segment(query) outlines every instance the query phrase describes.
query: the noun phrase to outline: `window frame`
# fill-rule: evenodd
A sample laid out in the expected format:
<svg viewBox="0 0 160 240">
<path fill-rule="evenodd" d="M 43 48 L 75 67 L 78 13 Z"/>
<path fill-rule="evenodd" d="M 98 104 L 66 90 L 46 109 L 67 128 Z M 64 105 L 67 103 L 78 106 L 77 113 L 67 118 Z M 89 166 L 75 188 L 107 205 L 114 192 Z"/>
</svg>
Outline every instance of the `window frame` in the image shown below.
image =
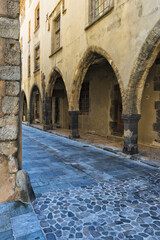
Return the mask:
<svg viewBox="0 0 160 240">
<path fill-rule="evenodd" d="M 34 70 L 35 72 L 40 70 L 40 42 L 35 46 L 34 51 Z M 38 56 L 36 56 L 37 54 L 36 53 L 38 50 Z M 39 64 L 37 64 L 37 61 L 39 61 Z"/>
<path fill-rule="evenodd" d="M 54 44 L 53 48 L 55 52 L 56 51 L 60 48 L 61 44 L 61 15 L 59 14 L 54 20 L 54 31 L 53 36 L 54 34 L 53 46 Z M 58 42 L 57 44 L 57 40 L 58 38 Z"/>
<path fill-rule="evenodd" d="M 40 26 L 40 4 L 39 2 L 35 9 L 35 30 L 39 28 Z"/>
<path fill-rule="evenodd" d="M 114 0 L 88 0 L 90 1 L 89 8 L 89 23 L 92 24 L 100 19 L 108 13 L 114 8 Z M 98 10 L 98 12 L 96 15 L 96 10 Z M 108 7 L 105 7 L 105 3 L 106 5 Z M 97 4 L 98 2 L 98 6 Z"/>
</svg>

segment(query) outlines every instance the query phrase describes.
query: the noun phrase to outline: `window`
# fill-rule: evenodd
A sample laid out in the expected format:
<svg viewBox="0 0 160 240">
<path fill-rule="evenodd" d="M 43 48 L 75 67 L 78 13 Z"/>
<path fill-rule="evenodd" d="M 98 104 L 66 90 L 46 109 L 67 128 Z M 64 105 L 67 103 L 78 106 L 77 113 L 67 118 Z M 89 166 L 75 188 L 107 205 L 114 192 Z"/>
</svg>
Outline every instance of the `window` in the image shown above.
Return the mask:
<svg viewBox="0 0 160 240">
<path fill-rule="evenodd" d="M 39 4 L 38 4 L 35 10 L 35 29 L 37 29 L 39 27 L 40 23 L 40 9 Z"/>
<path fill-rule="evenodd" d="M 31 21 L 29 21 L 28 30 L 28 39 L 30 42 L 31 38 Z"/>
<path fill-rule="evenodd" d="M 91 23 L 92 22 L 94 21 L 106 13 L 113 8 L 114 4 L 114 0 L 91 0 L 90 18 Z"/>
<path fill-rule="evenodd" d="M 82 84 L 82 88 L 81 91 L 79 104 L 80 114 L 84 114 L 89 112 L 89 82 L 85 82 Z"/>
<path fill-rule="evenodd" d="M 30 77 L 31 70 L 30 67 L 31 69 L 30 61 L 31 63 L 30 54 L 28 57 L 28 77 Z"/>
<path fill-rule="evenodd" d="M 54 31 L 53 35 L 54 33 L 53 46 L 53 52 L 59 49 L 60 47 L 60 26 L 61 28 L 60 24 L 61 26 L 60 18 L 60 14 L 54 21 Z"/>
<path fill-rule="evenodd" d="M 35 48 L 35 62 L 34 60 L 35 66 L 35 71 L 39 70 L 40 68 L 40 44 L 37 44 Z"/>
</svg>

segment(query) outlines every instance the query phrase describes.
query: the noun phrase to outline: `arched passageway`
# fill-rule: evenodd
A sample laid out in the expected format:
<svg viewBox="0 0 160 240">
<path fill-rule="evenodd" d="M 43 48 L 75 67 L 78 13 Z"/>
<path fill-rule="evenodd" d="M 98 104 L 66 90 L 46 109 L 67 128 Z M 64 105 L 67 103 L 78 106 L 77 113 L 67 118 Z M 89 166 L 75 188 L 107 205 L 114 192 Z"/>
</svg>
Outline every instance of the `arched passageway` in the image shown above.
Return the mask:
<svg viewBox="0 0 160 240">
<path fill-rule="evenodd" d="M 91 133 L 106 137 L 112 134 L 115 135 L 123 135 L 123 121 L 121 117 L 122 111 L 122 103 L 120 91 L 118 83 L 114 72 L 109 64 L 105 58 L 99 55 L 97 55 L 96 59 L 89 67 L 81 87 L 79 102 L 79 129 L 82 133 L 84 131 L 88 133 Z"/>
<path fill-rule="evenodd" d="M 63 78 L 59 76 L 56 80 L 53 90 L 52 95 L 52 119 L 53 127 L 64 128 L 68 129 L 69 127 L 69 120 L 68 107 L 68 103 L 66 91 L 64 83 L 62 79 Z"/>
<path fill-rule="evenodd" d="M 37 86 L 35 85 L 34 85 L 31 92 L 30 103 L 30 123 L 42 123 L 42 102 L 40 92 Z"/>
<path fill-rule="evenodd" d="M 158 142 L 160 147 L 160 54 L 158 54 L 157 58 L 154 63 L 150 70 L 147 78 L 145 84 L 143 92 L 142 100 L 141 105 L 141 118 L 139 122 L 139 143 L 143 144 L 152 145 L 158 145 Z"/>
<path fill-rule="evenodd" d="M 140 143 L 148 144 L 152 144 L 159 141 L 160 129 L 159 114 L 160 108 L 159 101 L 160 103 L 159 92 L 160 87 L 159 68 L 159 62 L 160 42 L 160 19 L 153 28 L 147 37 L 141 49 L 138 57 L 135 63 L 131 74 L 129 83 L 128 88 L 126 92 L 126 97 L 123 111 L 124 115 L 125 126 L 124 137 L 124 152 L 129 153 L 138 153 L 138 136 Z M 139 132 L 138 129 L 138 122 L 139 124 Z"/>
<path fill-rule="evenodd" d="M 46 129 L 59 128 L 69 129 L 70 125 L 70 122 L 68 110 L 68 100 L 66 88 L 61 74 L 59 70 L 58 69 L 54 69 L 51 74 L 47 88 L 45 99 L 44 110 L 44 128 Z"/>
<path fill-rule="evenodd" d="M 102 50 L 94 47 L 87 51 L 84 57 L 79 66 L 75 80 L 73 82 L 70 101 L 70 110 L 74 109 L 77 111 L 70 111 L 71 119 L 71 126 L 72 130 L 71 135 L 73 137 L 79 137 L 79 131 L 82 132 L 90 133 L 106 137 L 111 135 L 115 135 L 122 136 L 124 127 L 123 128 L 122 111 L 122 103 L 121 92 L 123 92 L 122 84 L 120 88 L 119 86 L 120 80 L 117 68 L 115 66 L 108 55 Z M 77 113 L 77 119 L 75 118 Z M 110 61 L 109 63 L 108 58 Z"/>
<path fill-rule="evenodd" d="M 21 100 L 22 108 L 21 106 L 22 112 L 22 121 L 24 122 L 28 121 L 28 109 L 26 95 L 24 91 L 21 93 Z"/>
</svg>

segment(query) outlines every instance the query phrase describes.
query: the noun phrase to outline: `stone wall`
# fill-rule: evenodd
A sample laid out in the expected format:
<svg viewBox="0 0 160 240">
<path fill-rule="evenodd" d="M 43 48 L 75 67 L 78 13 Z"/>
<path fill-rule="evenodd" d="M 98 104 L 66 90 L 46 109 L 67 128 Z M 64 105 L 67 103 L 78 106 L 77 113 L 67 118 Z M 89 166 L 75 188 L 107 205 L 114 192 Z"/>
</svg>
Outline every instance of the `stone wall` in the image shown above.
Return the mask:
<svg viewBox="0 0 160 240">
<path fill-rule="evenodd" d="M 0 202 L 10 201 L 18 198 L 17 194 L 16 185 L 16 175 L 21 166 L 21 148 L 19 140 L 20 133 L 19 110 L 20 81 L 20 58 L 19 35 L 19 8 L 20 0 L 0 0 Z"/>
</svg>

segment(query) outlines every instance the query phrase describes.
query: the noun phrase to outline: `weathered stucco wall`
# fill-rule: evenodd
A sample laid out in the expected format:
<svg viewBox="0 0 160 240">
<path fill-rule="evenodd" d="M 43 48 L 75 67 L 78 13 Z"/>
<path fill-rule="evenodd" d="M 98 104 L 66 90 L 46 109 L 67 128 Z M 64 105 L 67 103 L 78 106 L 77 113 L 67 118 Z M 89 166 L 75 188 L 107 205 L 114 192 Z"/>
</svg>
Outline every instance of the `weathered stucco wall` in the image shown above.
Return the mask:
<svg viewBox="0 0 160 240">
<path fill-rule="evenodd" d="M 41 78 L 41 73 L 44 73 L 46 85 L 48 84 L 52 70 L 56 67 L 61 70 L 69 99 L 72 93 L 71 90 L 74 84 L 75 76 L 78 70 L 79 65 L 85 53 L 91 46 L 95 46 L 101 49 L 110 56 L 109 61 L 111 65 L 115 65 L 118 70 L 119 76 L 124 94 L 127 89 L 133 67 L 137 59 L 145 40 L 152 29 L 159 19 L 160 3 L 159 1 L 154 2 L 142 0 L 114 0 L 114 9 L 102 19 L 86 30 L 89 23 L 88 6 L 88 1 L 84 0 L 78 2 L 65 0 L 66 11 L 64 15 L 62 9 L 62 5 L 55 10 L 58 0 L 54 2 L 49 0 L 47 3 L 43 0 L 34 0 L 29 8 L 29 1 L 27 0 L 26 3 L 26 17 L 21 27 L 21 37 L 23 37 L 23 49 L 25 49 L 25 53 L 23 55 L 23 82 L 22 86 L 27 96 L 27 101 L 29 101 L 30 95 L 30 91 L 34 83 L 38 85 L 41 92 L 43 92 Z M 61 45 L 63 48 L 51 57 L 52 41 L 52 22 L 58 13 L 61 12 Z M 41 63 L 40 71 L 34 74 L 34 46 L 40 41 Z M 35 32 L 34 17 L 34 13 L 36 6 L 40 1 L 40 28 Z M 28 65 L 28 55 L 31 54 L 31 77 L 28 79 L 28 71 L 26 66 Z M 31 19 L 31 41 L 28 43 L 28 23 Z M 50 15 L 55 8 L 54 12 L 50 17 Z"/>
<path fill-rule="evenodd" d="M 142 119 L 139 124 L 139 142 L 147 143 L 152 142 L 156 134 L 160 134 L 159 123 L 150 117 L 150 123 L 145 120 L 147 116 L 146 110 L 147 108 L 144 100 L 141 107 L 141 101 L 143 94 L 144 85 L 149 71 L 160 49 L 160 22 L 159 18 L 160 14 L 160 0 L 153 1 L 147 0 L 114 0 L 114 6 L 112 10 L 97 21 L 90 25 L 89 16 L 89 0 L 74 1 L 76 0 L 54 1 L 48 0 L 46 5 L 46 0 L 34 0 L 29 7 L 29 0 L 26 0 L 26 8 L 25 19 L 21 27 L 21 36 L 23 39 L 23 48 L 25 51 L 23 54 L 23 80 L 22 87 L 26 95 L 28 104 L 30 100 L 32 85 L 37 84 L 43 100 L 46 92 L 44 86 L 48 86 L 52 75 L 53 69 L 59 69 L 66 88 L 69 106 L 69 111 L 79 112 L 79 97 L 82 84 L 88 69 L 93 62 L 97 54 L 103 56 L 111 66 L 115 74 L 116 80 L 119 84 L 122 100 L 124 117 L 130 120 L 124 120 L 126 126 L 124 134 L 130 146 L 130 138 L 137 139 L 137 126 L 142 112 Z M 92 96 L 90 100 L 92 107 L 89 115 L 79 116 L 79 128 L 87 131 L 106 136 L 110 134 L 110 113 L 111 103 L 113 100 L 110 93 L 107 107 L 99 109 L 95 102 L 96 89 L 104 87 L 103 91 L 103 95 L 108 94 L 105 90 L 105 80 L 103 85 L 95 79 L 94 88 L 91 84 Z M 60 42 L 60 49 L 53 54 L 53 24 L 55 19 L 60 13 L 61 19 Z M 40 41 L 40 70 L 34 73 L 34 47 Z M 35 8 L 40 2 L 40 27 L 35 31 Z M 156 119 L 159 113 L 159 103 L 156 104 L 157 109 L 149 103 L 151 113 Z M 29 54 L 31 57 L 31 75 L 29 78 L 27 66 Z M 31 40 L 28 42 L 28 24 L 31 20 Z M 155 98 L 155 92 L 144 90 L 144 98 L 146 94 L 154 94 L 151 98 Z M 142 133 L 142 127 L 143 123 L 146 127 L 146 134 Z M 97 116 L 95 113 L 94 108 L 99 110 Z M 133 129 L 129 129 L 129 125 L 132 125 Z M 152 129 L 153 125 L 157 132 Z M 62 3 L 65 2 L 65 7 Z"/>
<path fill-rule="evenodd" d="M 16 174 L 21 165 L 21 156 L 19 144 L 19 105 L 20 83 L 20 59 L 19 36 L 19 0 L 0 0 L 0 203 L 6 201 L 10 201 L 16 198 Z"/>
<path fill-rule="evenodd" d="M 154 127 L 158 120 L 157 118 L 159 117 L 156 113 L 156 104 L 160 99 L 160 79 L 159 79 L 158 80 L 158 84 L 155 83 L 157 83 L 156 79 L 158 73 L 158 79 L 160 74 L 160 64 L 158 64 L 154 63 L 154 64 L 150 70 L 149 75 L 148 75 L 144 89 L 142 101 L 141 110 L 142 116 L 140 121 L 139 122 L 139 142 L 144 144 L 157 145 L 156 141 L 159 140 L 158 135 L 159 130 Z"/>
<path fill-rule="evenodd" d="M 86 132 L 103 136 L 107 137 L 107 136 L 111 134 L 110 126 L 111 116 L 110 118 L 111 100 L 111 96 L 114 85 L 117 81 L 114 73 L 110 66 L 106 66 L 108 65 L 106 64 L 101 65 L 93 66 L 89 69 L 85 77 L 84 81 L 88 81 L 89 83 L 89 112 L 86 114 L 80 114 L 79 117 L 79 128 L 81 132 Z"/>
</svg>

